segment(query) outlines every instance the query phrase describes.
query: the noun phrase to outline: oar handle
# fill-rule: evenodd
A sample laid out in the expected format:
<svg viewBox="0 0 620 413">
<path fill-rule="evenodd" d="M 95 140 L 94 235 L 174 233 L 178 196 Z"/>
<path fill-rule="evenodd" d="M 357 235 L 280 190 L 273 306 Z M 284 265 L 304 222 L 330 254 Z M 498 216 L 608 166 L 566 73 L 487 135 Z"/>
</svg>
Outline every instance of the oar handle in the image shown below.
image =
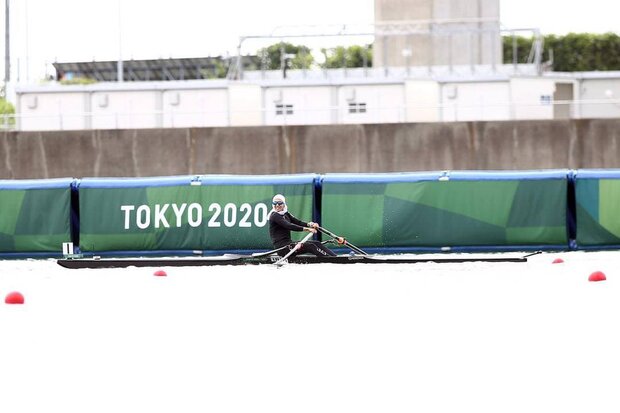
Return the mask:
<svg viewBox="0 0 620 413">
<path fill-rule="evenodd" d="M 367 253 L 356 246 L 352 244 L 345 239 L 345 240 L 344 244 L 348 247 L 354 251 L 359 253 L 363 255 L 368 255 Z M 321 232 L 334 238 L 339 238 L 339 236 L 328 230 L 324 228 L 319 226 L 318 229 Z"/>
</svg>

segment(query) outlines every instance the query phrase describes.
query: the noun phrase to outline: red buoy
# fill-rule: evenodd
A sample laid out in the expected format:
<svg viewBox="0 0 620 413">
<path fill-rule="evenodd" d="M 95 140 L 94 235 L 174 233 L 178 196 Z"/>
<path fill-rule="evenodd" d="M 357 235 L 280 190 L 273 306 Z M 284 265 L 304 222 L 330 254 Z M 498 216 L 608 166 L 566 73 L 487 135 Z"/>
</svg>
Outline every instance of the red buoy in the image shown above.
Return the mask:
<svg viewBox="0 0 620 413">
<path fill-rule="evenodd" d="M 552 263 L 555 264 L 564 263 L 564 260 L 561 258 L 557 258 L 555 259 L 554 259 Z"/>
<path fill-rule="evenodd" d="M 590 275 L 588 279 L 589 281 L 594 282 L 602 281 L 606 280 L 606 277 L 604 273 L 600 271 L 596 271 L 591 274 Z"/>
<path fill-rule="evenodd" d="M 156 276 L 164 277 L 168 275 L 167 274 L 164 270 L 159 270 L 155 271 L 153 275 Z"/>
<path fill-rule="evenodd" d="M 15 292 L 11 292 L 6 296 L 5 301 L 6 304 L 24 304 L 24 297 L 20 292 L 14 291 Z"/>
</svg>

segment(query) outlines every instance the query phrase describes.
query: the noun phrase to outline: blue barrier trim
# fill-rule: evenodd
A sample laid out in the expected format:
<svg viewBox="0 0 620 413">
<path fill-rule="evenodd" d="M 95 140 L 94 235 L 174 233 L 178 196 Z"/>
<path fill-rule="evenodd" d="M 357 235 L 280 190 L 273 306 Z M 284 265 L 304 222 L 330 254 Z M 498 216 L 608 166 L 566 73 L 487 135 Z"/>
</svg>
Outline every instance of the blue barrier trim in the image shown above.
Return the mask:
<svg viewBox="0 0 620 413">
<path fill-rule="evenodd" d="M 620 250 L 620 245 L 615 244 L 611 245 L 604 245 L 586 246 L 582 246 L 578 244 L 577 243 L 574 249 L 576 250 L 589 251 L 610 250 Z"/>
<path fill-rule="evenodd" d="M 243 176 L 237 175 L 208 175 L 200 176 L 200 183 L 208 185 L 265 185 L 298 184 L 312 184 L 319 178 L 318 174 L 310 174 L 280 175 L 247 175 Z"/>
<path fill-rule="evenodd" d="M 532 180 L 555 179 L 568 179 L 571 175 L 571 171 L 567 169 L 565 170 L 516 171 L 447 171 L 425 172 L 387 173 L 365 174 L 326 174 L 321 176 L 321 183 L 395 183 L 429 181 L 472 180 L 485 181 L 510 180 Z"/>
<path fill-rule="evenodd" d="M 449 180 L 481 180 L 485 181 L 504 180 L 532 180 L 555 179 L 568 179 L 571 173 L 567 168 L 566 170 L 551 170 L 529 171 L 457 171 L 449 173 Z"/>
<path fill-rule="evenodd" d="M 148 187 L 175 186 L 186 185 L 190 185 L 192 181 L 197 180 L 198 176 L 175 176 L 173 177 L 132 178 L 83 178 L 76 183 L 76 188 L 125 188 Z"/>
<path fill-rule="evenodd" d="M 574 170 L 573 175 L 576 180 L 583 179 L 620 179 L 620 169 L 605 170 L 601 169 L 588 169 L 586 170 Z"/>
<path fill-rule="evenodd" d="M 77 184 L 77 188 L 125 188 L 148 187 L 177 186 L 191 185 L 193 183 L 199 183 L 199 185 L 268 185 L 291 184 L 311 184 L 320 176 L 317 174 L 297 174 L 293 175 L 201 175 L 185 176 L 163 177 L 137 178 L 83 178 Z"/>
<path fill-rule="evenodd" d="M 421 172 L 419 173 L 386 173 L 364 174 L 329 174 L 321 175 L 320 180 L 322 184 L 327 183 L 381 183 L 402 182 L 433 181 L 437 180 L 442 176 L 442 172 Z"/>
<path fill-rule="evenodd" d="M 0 189 L 14 190 L 35 189 L 52 189 L 69 188 L 75 182 L 75 178 L 55 178 L 57 179 L 25 180 L 0 180 Z"/>
</svg>

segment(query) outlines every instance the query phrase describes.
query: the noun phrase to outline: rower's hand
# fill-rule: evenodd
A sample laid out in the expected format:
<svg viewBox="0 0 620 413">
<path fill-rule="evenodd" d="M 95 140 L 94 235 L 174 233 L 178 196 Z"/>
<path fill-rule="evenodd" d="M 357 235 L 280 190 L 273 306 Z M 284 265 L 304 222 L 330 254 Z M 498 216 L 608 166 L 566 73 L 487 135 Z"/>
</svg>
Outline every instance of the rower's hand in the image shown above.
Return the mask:
<svg viewBox="0 0 620 413">
<path fill-rule="evenodd" d="M 336 240 L 339 245 L 342 245 L 346 243 L 346 239 L 343 237 L 336 237 Z"/>
<path fill-rule="evenodd" d="M 308 227 L 314 228 L 317 229 L 319 228 L 319 224 L 314 222 L 308 222 Z"/>
<path fill-rule="evenodd" d="M 318 233 L 317 232 L 316 228 L 312 227 L 307 227 L 303 229 L 305 230 L 304 231 L 310 232 L 314 234 Z"/>
</svg>

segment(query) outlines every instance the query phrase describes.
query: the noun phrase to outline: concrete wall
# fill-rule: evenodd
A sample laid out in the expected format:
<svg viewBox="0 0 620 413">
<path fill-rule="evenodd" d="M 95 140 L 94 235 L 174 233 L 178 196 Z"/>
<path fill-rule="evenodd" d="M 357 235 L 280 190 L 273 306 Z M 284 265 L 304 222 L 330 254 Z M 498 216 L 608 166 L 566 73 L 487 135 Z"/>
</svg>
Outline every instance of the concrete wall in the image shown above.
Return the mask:
<svg viewBox="0 0 620 413">
<path fill-rule="evenodd" d="M 520 122 L 495 122 L 419 123 L 248 127 L 112 130 L 52 132 L 6 132 L 0 135 L 0 179 L 72 177 L 131 177 L 229 173 L 234 174 L 272 174 L 314 172 L 320 173 L 341 172 L 378 172 L 452 170 L 512 170 L 566 168 L 620 168 L 620 119 L 598 119 L 594 120 L 551 120 Z"/>
</svg>

